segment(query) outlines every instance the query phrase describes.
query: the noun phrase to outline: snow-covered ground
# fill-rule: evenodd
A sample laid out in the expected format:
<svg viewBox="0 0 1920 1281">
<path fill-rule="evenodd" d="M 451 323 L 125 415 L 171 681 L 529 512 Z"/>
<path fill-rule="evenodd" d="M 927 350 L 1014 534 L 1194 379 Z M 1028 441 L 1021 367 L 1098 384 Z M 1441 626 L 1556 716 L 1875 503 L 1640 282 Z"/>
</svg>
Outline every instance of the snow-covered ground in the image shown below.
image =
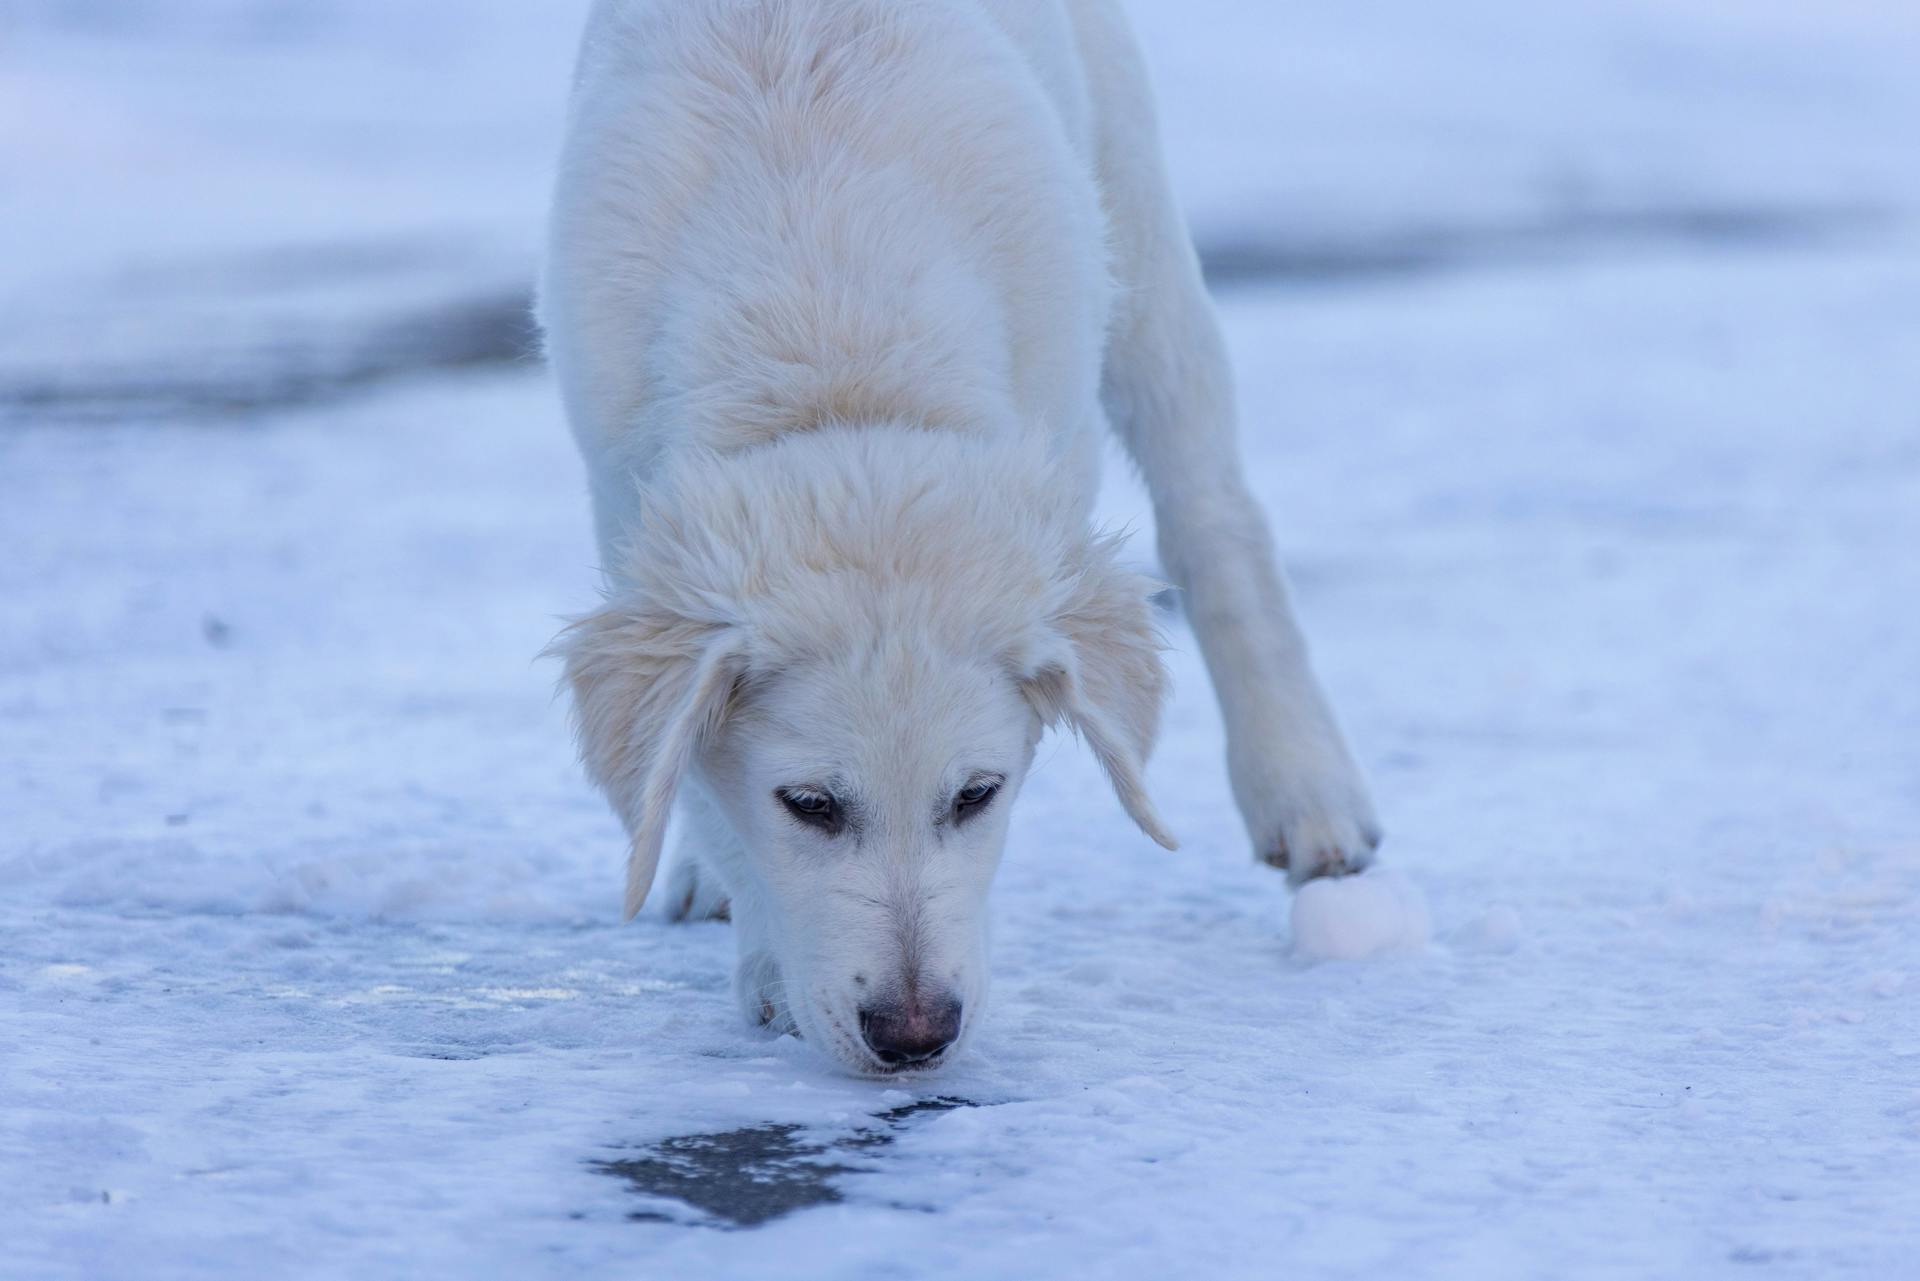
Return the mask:
<svg viewBox="0 0 1920 1281">
<path fill-rule="evenodd" d="M 0 1274 L 25 1277 L 780 1276 L 1911 1276 L 1920 1268 L 1920 535 L 1920 20 L 1910 6 L 1674 0 L 1288 6 L 1140 1 L 1189 208 L 1220 273 L 1256 485 L 1271 507 L 1323 670 L 1378 787 L 1392 866 L 1426 895 L 1434 941 L 1416 954 L 1310 965 L 1294 956 L 1282 879 L 1251 863 L 1225 788 L 1216 715 L 1188 633 L 1172 621 L 1177 694 L 1150 783 L 1184 848 L 1167 855 L 1133 832 L 1078 748 L 1053 743 L 1021 802 L 996 902 L 995 1005 L 971 1053 L 935 1080 L 867 1084 L 735 1022 L 725 926 L 619 925 L 617 828 L 574 765 L 541 645 L 594 588 L 582 483 L 549 386 L 514 331 L 578 5 L 19 1 L 0 13 L 0 986 Z M 711 1133 L 712 1182 L 740 1202 L 739 1151 L 777 1187 L 810 1161 L 849 1166 L 805 1194 L 826 1202 L 735 1232 L 602 1168 L 658 1169 L 657 1141 Z M 1141 500 L 1116 467 L 1109 513 L 1138 520 Z"/>
</svg>

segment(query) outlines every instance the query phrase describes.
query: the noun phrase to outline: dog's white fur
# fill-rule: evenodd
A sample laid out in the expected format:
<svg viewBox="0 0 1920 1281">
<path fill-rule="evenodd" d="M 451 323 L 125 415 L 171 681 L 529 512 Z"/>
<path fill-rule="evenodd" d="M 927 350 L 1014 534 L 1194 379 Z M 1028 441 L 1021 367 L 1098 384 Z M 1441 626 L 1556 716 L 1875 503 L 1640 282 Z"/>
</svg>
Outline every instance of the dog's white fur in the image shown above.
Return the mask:
<svg viewBox="0 0 1920 1281">
<path fill-rule="evenodd" d="M 883 1067 L 860 1029 L 877 1005 L 919 1020 L 932 993 L 960 1001 L 971 1028 L 985 997 L 983 904 L 1011 805 L 1045 725 L 1068 724 L 1092 746 L 1134 821 L 1171 847 L 1140 782 L 1164 686 L 1145 580 L 1117 567 L 1114 543 L 1088 528 L 1102 428 L 1118 432 L 1152 489 L 1163 565 L 1178 587 L 1221 698 L 1233 789 L 1259 856 L 1300 879 L 1362 867 L 1378 840 L 1367 791 L 1310 671 L 1262 515 L 1239 472 L 1229 371 L 1192 249 L 1166 184 L 1143 67 L 1115 0 L 599 0 L 587 25 L 558 183 L 539 314 L 591 485 L 608 601 L 555 642 L 573 688 L 581 753 L 630 832 L 627 914 L 646 898 L 677 796 L 688 840 L 670 875 L 676 915 L 733 914 L 742 953 L 735 988 L 754 1023 L 797 1030 L 859 1071 Z M 848 821 L 836 832 L 799 820 L 778 793 L 835 796 Z M 997 778 L 999 795 L 971 809 L 957 799 Z"/>
</svg>

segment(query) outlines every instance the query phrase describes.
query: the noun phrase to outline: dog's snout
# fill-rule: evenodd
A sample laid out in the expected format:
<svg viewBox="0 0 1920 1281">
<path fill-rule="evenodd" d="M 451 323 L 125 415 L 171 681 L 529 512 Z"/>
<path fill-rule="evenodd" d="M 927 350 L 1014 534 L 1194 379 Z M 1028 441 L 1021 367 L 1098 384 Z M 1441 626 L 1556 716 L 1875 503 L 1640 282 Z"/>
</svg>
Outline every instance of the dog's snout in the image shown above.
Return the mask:
<svg viewBox="0 0 1920 1281">
<path fill-rule="evenodd" d="M 902 1067 L 925 1062 L 939 1056 L 958 1038 L 962 1020 L 962 1003 L 950 994 L 929 1000 L 913 999 L 902 1002 L 877 1005 L 860 1011 L 860 1027 L 867 1044 L 882 1063 L 890 1067 Z"/>
</svg>

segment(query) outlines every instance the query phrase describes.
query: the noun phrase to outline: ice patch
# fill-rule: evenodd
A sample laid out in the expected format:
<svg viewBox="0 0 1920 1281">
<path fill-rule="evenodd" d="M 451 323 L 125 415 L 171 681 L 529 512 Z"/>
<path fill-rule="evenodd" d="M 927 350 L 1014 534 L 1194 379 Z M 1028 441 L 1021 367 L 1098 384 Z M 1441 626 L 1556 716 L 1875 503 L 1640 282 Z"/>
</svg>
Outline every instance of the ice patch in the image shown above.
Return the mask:
<svg viewBox="0 0 1920 1281">
<path fill-rule="evenodd" d="M 1422 951 L 1428 943 L 1431 921 L 1424 894 L 1410 881 L 1396 872 L 1376 870 L 1357 875 L 1313 880 L 1302 886 L 1294 896 L 1291 916 L 1294 954 L 1306 960 L 1355 960 L 1388 953 Z"/>
</svg>

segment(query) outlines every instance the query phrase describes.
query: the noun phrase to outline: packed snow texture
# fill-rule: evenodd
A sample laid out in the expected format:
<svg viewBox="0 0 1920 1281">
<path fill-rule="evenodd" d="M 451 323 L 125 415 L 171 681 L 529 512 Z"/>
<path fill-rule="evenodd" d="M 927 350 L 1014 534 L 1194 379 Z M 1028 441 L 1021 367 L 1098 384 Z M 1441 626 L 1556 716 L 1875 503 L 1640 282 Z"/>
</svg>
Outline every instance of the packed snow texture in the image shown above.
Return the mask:
<svg viewBox="0 0 1920 1281">
<path fill-rule="evenodd" d="M 1183 848 L 1161 852 L 1134 832 L 1080 748 L 1050 739 L 1019 807 L 995 896 L 994 999 L 968 1055 L 937 1079 L 851 1080 L 797 1041 L 754 1036 L 733 1012 L 726 925 L 621 924 L 618 827 L 575 767 L 542 645 L 595 588 L 583 483 L 546 376 L 505 337 L 443 342 L 448 317 L 497 317 L 527 279 L 580 6 L 369 0 L 15 0 L 0 25 L 0 677 L 0 1275 L 25 1277 L 1400 1277 L 1905 1277 L 1920 1257 L 1920 174 L 1920 9 L 1890 0 L 1599 0 L 1295 5 L 1137 0 L 1182 193 L 1215 276 L 1240 385 L 1250 479 L 1274 518 L 1318 664 L 1376 786 L 1388 836 L 1378 871 L 1297 897 L 1251 857 L 1227 788 L 1216 709 L 1189 632 L 1169 617 L 1175 691 L 1148 783 Z M 839 1200 L 727 1233 L 602 1171 L 665 1138 L 740 1131 L 840 1153 Z M 1427 946 L 1377 951 L 1376 912 L 1425 902 Z M 1152 548 L 1146 503 L 1116 463 L 1104 511 Z"/>
</svg>

